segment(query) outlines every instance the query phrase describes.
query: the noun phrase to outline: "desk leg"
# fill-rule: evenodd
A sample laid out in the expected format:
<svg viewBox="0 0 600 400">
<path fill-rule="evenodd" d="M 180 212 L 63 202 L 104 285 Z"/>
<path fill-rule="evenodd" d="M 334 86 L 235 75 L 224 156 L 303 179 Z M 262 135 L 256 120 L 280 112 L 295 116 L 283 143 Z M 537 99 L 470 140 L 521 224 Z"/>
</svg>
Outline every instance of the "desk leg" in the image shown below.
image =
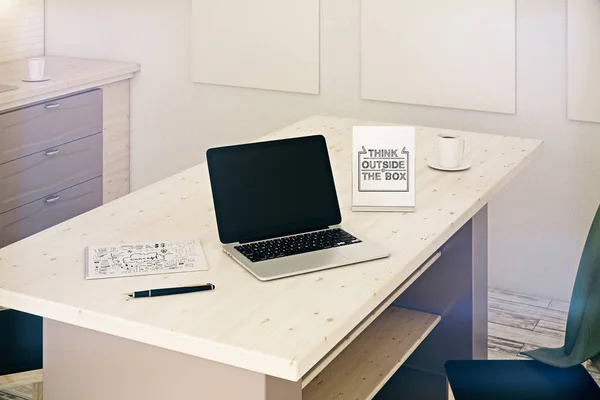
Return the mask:
<svg viewBox="0 0 600 400">
<path fill-rule="evenodd" d="M 488 358 L 488 210 L 487 205 L 475 215 L 472 220 L 472 290 L 473 326 L 472 330 L 473 338 L 473 359 L 477 359 L 484 360 Z"/>
<path fill-rule="evenodd" d="M 243 400 L 301 400 L 301 383 L 286 381 L 276 378 L 156 347 L 46 319 L 44 323 L 44 400 L 128 400 L 135 399 L 154 400 L 177 399 Z"/>
</svg>

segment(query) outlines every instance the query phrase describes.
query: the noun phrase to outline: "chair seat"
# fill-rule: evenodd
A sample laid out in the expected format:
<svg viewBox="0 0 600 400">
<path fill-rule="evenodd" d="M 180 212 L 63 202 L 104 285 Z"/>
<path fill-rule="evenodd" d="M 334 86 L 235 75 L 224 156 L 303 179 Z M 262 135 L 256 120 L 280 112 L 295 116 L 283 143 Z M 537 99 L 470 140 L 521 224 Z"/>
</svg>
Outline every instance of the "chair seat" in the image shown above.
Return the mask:
<svg viewBox="0 0 600 400">
<path fill-rule="evenodd" d="M 600 389 L 584 367 L 580 365 L 566 369 L 555 368 L 535 361 L 523 360 L 500 360 L 496 361 L 478 360 L 448 361 L 445 366 L 449 384 L 456 400 L 536 400 L 540 399 L 551 400 L 588 400 L 600 400 Z"/>
<path fill-rule="evenodd" d="M 41 369 L 42 365 L 43 341 L 42 337 L 43 325 L 43 321 L 40 317 L 12 310 L 0 311 L 0 376 Z"/>
</svg>

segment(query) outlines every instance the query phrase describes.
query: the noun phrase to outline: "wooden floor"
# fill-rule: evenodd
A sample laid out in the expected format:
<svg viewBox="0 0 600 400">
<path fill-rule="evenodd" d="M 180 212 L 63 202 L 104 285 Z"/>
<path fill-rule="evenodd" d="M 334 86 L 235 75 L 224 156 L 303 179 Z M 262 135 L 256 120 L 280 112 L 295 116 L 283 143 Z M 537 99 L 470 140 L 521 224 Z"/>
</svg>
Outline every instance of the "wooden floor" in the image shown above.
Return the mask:
<svg viewBox="0 0 600 400">
<path fill-rule="evenodd" d="M 489 334 L 488 355 L 490 359 L 526 359 L 522 352 L 539 347 L 560 347 L 563 343 L 569 304 L 561 301 L 513 293 L 496 289 L 489 289 Z M 31 398 L 31 389 L 27 387 L 19 387 L 7 393 L 0 392 L 0 400 L 18 400 Z M 588 362 L 585 366 L 600 385 L 600 371 Z"/>
<path fill-rule="evenodd" d="M 522 353 L 539 347 L 559 347 L 563 345 L 569 304 L 564 302 L 494 289 L 489 289 L 489 312 L 488 355 L 489 359 L 527 359 Z M 585 366 L 600 386 L 600 371 L 588 362 Z"/>
</svg>

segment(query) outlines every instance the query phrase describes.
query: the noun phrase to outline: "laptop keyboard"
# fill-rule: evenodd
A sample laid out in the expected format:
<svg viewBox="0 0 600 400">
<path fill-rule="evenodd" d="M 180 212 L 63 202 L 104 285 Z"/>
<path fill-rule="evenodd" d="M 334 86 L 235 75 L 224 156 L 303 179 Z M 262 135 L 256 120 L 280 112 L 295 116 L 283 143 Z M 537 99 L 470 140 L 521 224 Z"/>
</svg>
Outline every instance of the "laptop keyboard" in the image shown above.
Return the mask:
<svg viewBox="0 0 600 400">
<path fill-rule="evenodd" d="M 240 245 L 234 248 L 253 262 L 258 262 L 315 251 L 339 247 L 358 243 L 362 242 L 359 239 L 341 229 L 337 228 L 293 236 Z"/>
</svg>

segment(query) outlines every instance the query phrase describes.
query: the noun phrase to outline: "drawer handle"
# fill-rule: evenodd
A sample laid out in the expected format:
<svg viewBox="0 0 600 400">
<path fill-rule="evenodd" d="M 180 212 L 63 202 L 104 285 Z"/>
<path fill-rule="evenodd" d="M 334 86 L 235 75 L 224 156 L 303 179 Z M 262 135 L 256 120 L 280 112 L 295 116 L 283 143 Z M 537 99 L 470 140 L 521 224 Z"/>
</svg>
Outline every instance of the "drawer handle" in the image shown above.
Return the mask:
<svg viewBox="0 0 600 400">
<path fill-rule="evenodd" d="M 57 202 L 60 198 L 60 196 L 59 195 L 55 195 L 44 199 L 45 203 L 47 203 L 49 204 Z"/>
<path fill-rule="evenodd" d="M 61 107 L 59 103 L 49 103 L 51 104 L 44 105 L 44 108 L 49 109 L 53 109 Z"/>
<path fill-rule="evenodd" d="M 57 154 L 61 151 L 58 149 L 51 149 L 53 150 L 48 150 L 44 152 L 44 155 L 47 156 L 52 156 Z"/>
</svg>

